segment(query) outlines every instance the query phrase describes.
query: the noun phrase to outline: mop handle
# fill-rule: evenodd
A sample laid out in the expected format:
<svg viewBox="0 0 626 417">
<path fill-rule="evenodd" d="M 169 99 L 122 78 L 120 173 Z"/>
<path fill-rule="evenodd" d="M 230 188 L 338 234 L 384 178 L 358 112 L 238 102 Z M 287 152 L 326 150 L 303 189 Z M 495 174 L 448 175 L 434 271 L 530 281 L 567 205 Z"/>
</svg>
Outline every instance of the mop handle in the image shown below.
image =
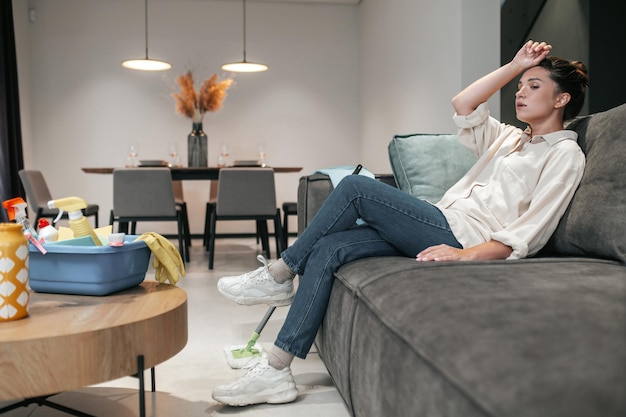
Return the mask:
<svg viewBox="0 0 626 417">
<path fill-rule="evenodd" d="M 276 306 L 270 306 L 268 310 L 266 312 L 263 318 L 257 327 L 255 331 L 256 333 L 260 334 L 265 326 L 269 320 L 269 319 L 273 313 L 276 308 Z"/>
</svg>

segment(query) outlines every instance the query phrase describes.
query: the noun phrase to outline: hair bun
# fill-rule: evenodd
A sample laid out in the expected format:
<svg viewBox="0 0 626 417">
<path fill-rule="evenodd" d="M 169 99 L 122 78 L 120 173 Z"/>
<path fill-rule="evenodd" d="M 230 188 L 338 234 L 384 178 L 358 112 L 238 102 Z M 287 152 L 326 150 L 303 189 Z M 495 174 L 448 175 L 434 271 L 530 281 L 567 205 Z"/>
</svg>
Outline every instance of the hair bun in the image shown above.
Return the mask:
<svg viewBox="0 0 626 417">
<path fill-rule="evenodd" d="M 572 61 L 571 63 L 582 80 L 581 80 L 585 87 L 588 87 L 589 81 L 588 72 L 587 68 L 583 62 L 579 61 Z"/>
</svg>

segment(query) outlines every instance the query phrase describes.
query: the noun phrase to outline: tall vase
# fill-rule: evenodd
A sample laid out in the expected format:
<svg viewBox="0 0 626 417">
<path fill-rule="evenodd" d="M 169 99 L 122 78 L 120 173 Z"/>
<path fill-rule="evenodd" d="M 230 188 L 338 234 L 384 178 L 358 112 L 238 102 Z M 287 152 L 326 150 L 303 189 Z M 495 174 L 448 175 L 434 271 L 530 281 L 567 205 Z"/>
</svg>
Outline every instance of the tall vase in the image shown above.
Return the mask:
<svg viewBox="0 0 626 417">
<path fill-rule="evenodd" d="M 193 122 L 192 131 L 188 136 L 188 167 L 208 167 L 208 143 L 207 136 L 203 131 L 202 122 Z"/>
<path fill-rule="evenodd" d="M 28 316 L 29 293 L 28 288 L 28 263 L 29 253 L 27 240 L 23 233 L 21 224 L 15 223 L 0 223 L 0 322 L 15 320 Z"/>
</svg>

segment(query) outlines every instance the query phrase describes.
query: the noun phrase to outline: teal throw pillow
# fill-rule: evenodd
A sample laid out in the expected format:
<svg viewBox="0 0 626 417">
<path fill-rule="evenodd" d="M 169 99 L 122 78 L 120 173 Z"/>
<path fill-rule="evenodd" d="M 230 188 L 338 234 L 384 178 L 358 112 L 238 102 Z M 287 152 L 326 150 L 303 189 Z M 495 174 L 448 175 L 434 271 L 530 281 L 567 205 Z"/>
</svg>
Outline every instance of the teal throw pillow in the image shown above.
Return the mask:
<svg viewBox="0 0 626 417">
<path fill-rule="evenodd" d="M 390 162 L 397 185 L 401 189 L 416 197 L 424 199 L 434 203 L 440 200 L 444 193 L 466 173 L 476 160 L 472 153 L 466 148 L 459 144 L 456 135 L 444 134 L 413 134 L 409 135 L 395 135 L 388 146 Z"/>
</svg>

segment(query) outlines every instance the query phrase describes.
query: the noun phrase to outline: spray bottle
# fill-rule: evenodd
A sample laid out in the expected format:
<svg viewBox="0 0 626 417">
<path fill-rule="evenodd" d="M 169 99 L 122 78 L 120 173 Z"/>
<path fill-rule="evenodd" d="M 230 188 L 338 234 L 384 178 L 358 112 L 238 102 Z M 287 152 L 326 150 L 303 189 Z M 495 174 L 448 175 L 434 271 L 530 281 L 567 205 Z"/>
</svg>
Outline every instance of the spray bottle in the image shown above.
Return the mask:
<svg viewBox="0 0 626 417">
<path fill-rule="evenodd" d="M 87 207 L 87 203 L 82 199 L 78 197 L 68 197 L 49 201 L 48 208 L 59 208 L 59 214 L 53 222 L 54 224 L 60 219 L 64 212 L 68 213 L 70 229 L 72 229 L 75 238 L 86 236 L 91 236 L 95 245 L 102 246 L 101 242 L 88 221 L 83 215 L 82 210 Z"/>
<path fill-rule="evenodd" d="M 45 242 L 52 242 L 58 240 L 58 231 L 51 225 L 49 223 L 46 219 L 42 218 L 38 220 L 38 232 L 41 239 Z"/>
<path fill-rule="evenodd" d="M 41 239 L 31 226 L 26 214 L 27 203 L 19 197 L 18 197 L 3 201 L 3 206 L 7 211 L 9 220 L 14 221 L 22 225 L 24 235 L 28 238 L 30 242 L 38 248 L 43 254 L 48 253 L 41 244 Z"/>
</svg>

